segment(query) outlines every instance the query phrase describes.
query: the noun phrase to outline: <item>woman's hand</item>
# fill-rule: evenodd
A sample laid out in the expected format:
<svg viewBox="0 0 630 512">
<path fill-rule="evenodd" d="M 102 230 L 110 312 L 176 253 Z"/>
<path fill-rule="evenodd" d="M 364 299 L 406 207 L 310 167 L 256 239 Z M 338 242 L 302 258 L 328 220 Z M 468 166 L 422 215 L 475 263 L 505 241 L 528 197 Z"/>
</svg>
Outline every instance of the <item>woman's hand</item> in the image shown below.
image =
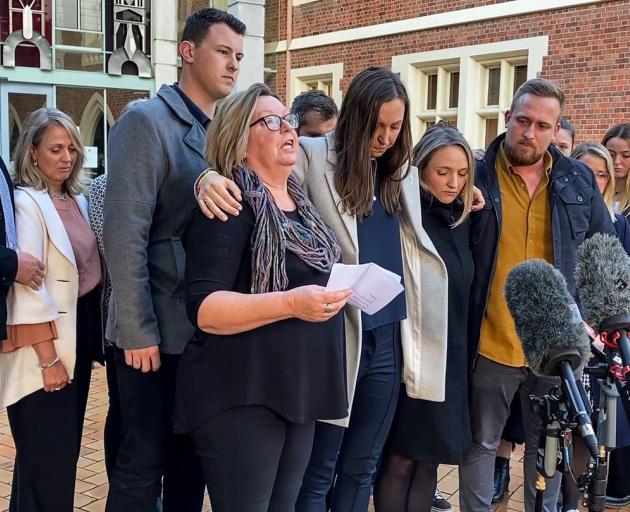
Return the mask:
<svg viewBox="0 0 630 512">
<path fill-rule="evenodd" d="M 483 208 L 485 204 L 485 200 L 482 193 L 480 189 L 473 185 L 473 202 L 471 210 L 473 212 L 479 211 Z"/>
<path fill-rule="evenodd" d="M 345 305 L 353 292 L 348 289 L 334 292 L 326 291 L 324 287 L 313 285 L 309 285 L 295 288 L 285 292 L 285 302 L 288 310 L 292 317 L 311 322 L 320 322 L 327 321 L 339 312 Z"/>
<path fill-rule="evenodd" d="M 52 366 L 41 370 L 44 384 L 44 391 L 49 392 L 58 391 L 64 388 L 68 384 L 71 382 L 68 374 L 62 361 L 59 361 Z"/>
<path fill-rule="evenodd" d="M 199 191 L 196 198 L 202 212 L 210 219 L 216 217 L 223 221 L 227 220 L 226 213 L 236 217 L 242 208 L 239 202 L 242 200 L 241 191 L 235 182 L 216 173 L 210 173 L 203 177 L 199 184 Z"/>
</svg>

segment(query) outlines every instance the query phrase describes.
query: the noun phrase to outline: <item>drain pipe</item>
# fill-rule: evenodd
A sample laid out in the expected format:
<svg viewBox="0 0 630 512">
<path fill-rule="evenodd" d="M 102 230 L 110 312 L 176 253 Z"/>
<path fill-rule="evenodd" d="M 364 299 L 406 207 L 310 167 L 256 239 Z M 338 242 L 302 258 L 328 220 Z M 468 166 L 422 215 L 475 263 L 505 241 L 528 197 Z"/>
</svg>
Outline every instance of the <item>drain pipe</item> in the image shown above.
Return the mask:
<svg viewBox="0 0 630 512">
<path fill-rule="evenodd" d="M 292 29 L 293 7 L 293 0 L 286 0 L 286 13 L 287 11 L 286 20 L 287 25 L 286 32 L 286 40 L 285 63 L 285 103 L 288 109 L 290 107 L 291 81 L 291 53 L 290 48 L 292 40 Z"/>
</svg>

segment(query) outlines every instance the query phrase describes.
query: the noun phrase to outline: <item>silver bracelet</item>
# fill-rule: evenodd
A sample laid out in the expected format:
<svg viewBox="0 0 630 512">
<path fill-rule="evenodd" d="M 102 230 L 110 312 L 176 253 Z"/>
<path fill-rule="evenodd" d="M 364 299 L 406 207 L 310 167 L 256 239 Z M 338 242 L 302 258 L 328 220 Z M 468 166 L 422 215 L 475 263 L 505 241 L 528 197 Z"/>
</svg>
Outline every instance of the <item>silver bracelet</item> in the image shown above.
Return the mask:
<svg viewBox="0 0 630 512">
<path fill-rule="evenodd" d="M 41 361 L 38 365 L 38 367 L 42 370 L 50 368 L 57 364 L 60 360 L 58 356 L 48 363 L 41 363 Z"/>
</svg>

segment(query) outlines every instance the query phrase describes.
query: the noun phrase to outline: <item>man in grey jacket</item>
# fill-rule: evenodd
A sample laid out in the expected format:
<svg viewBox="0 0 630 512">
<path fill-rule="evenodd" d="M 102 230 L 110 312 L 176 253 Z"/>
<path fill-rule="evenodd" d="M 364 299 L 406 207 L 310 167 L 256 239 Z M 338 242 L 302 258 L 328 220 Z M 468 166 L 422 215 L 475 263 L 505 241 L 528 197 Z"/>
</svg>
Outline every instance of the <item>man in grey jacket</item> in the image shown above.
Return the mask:
<svg viewBox="0 0 630 512">
<path fill-rule="evenodd" d="M 105 197 L 103 235 L 105 254 L 113 292 L 106 335 L 117 347 L 114 355 L 122 416 L 121 440 L 111 478 L 106 510 L 110 512 L 147 512 L 155 510 L 163 478 L 163 506 L 165 512 L 200 512 L 203 495 L 203 475 L 188 440 L 172 434 L 171 418 L 176 373 L 180 356 L 194 329 L 186 317 L 184 298 L 184 276 L 185 254 L 180 238 L 189 215 L 196 206 L 193 190 L 195 179 L 207 166 L 204 149 L 207 128 L 218 101 L 230 93 L 237 78 L 243 53 L 244 24 L 224 11 L 208 8 L 194 13 L 187 20 L 179 46 L 182 68 L 180 82 L 171 86 L 162 86 L 155 97 L 134 107 L 124 114 L 112 128 L 109 139 L 109 174 Z"/>
</svg>

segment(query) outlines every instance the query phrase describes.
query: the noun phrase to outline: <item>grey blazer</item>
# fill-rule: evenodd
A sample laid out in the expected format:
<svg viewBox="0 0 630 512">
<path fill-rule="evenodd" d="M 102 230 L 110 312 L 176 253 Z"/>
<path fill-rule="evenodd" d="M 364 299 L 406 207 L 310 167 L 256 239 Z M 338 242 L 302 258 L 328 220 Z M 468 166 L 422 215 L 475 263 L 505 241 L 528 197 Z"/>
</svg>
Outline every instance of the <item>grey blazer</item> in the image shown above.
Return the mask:
<svg viewBox="0 0 630 512">
<path fill-rule="evenodd" d="M 411 167 L 408 177 L 402 182 L 401 234 L 408 319 L 401 323 L 401 334 L 403 347 L 403 379 L 410 397 L 439 401 L 444 401 L 446 362 L 447 317 L 447 274 L 445 265 L 422 226 L 418 173 L 416 167 Z M 358 264 L 359 260 L 356 217 L 342 212 L 341 199 L 334 185 L 334 166 L 336 159 L 333 134 L 329 134 L 324 137 L 316 138 L 299 137 L 300 148 L 294 174 L 302 184 L 310 198 L 326 222 L 336 233 L 342 249 L 342 262 L 346 264 Z M 355 390 L 361 351 L 361 315 L 358 309 L 348 306 L 344 309 L 346 344 L 348 396 L 350 404 Z M 330 422 L 347 426 L 349 418 Z"/>
<path fill-rule="evenodd" d="M 134 349 L 157 345 L 163 353 L 180 354 L 194 331 L 186 316 L 184 297 L 185 254 L 181 241 L 181 235 L 190 214 L 196 207 L 193 191 L 194 180 L 207 165 L 204 154 L 206 132 L 190 113 L 182 99 L 171 86 L 163 85 L 155 97 L 132 108 L 119 119 L 110 131 L 108 147 L 109 154 L 107 186 L 105 194 L 103 236 L 106 262 L 113 290 L 106 336 L 120 348 Z"/>
</svg>

